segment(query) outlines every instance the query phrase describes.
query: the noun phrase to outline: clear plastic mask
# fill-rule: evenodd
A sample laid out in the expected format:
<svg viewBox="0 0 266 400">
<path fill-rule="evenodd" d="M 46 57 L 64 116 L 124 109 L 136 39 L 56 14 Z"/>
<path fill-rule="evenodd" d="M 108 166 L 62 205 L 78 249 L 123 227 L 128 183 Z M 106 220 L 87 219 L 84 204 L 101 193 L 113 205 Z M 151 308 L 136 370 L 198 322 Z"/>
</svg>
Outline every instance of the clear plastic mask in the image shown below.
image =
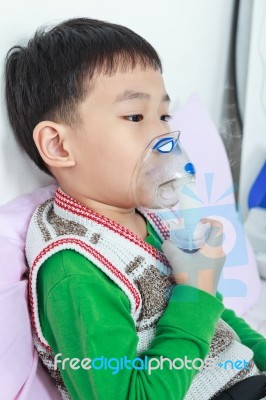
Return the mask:
<svg viewBox="0 0 266 400">
<path fill-rule="evenodd" d="M 153 140 L 144 150 L 136 166 L 132 179 L 132 188 L 133 194 L 137 207 L 142 207 L 154 209 L 166 208 L 170 208 L 177 204 L 179 200 L 179 191 L 182 186 L 195 180 L 195 169 L 181 145 L 179 140 L 180 136 L 180 131 L 174 131 L 159 136 Z"/>
</svg>

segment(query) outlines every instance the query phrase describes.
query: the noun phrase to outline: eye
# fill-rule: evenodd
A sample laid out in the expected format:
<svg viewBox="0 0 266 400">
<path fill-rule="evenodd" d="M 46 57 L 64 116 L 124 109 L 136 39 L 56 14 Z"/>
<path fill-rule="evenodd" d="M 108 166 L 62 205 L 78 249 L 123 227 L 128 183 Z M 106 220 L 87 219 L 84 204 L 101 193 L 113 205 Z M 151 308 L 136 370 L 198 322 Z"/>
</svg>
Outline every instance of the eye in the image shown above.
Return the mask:
<svg viewBox="0 0 266 400">
<path fill-rule="evenodd" d="M 134 114 L 136 115 L 131 115 L 124 117 L 128 120 L 132 122 L 141 122 L 139 121 L 143 120 L 143 115 L 139 114 Z"/>
<path fill-rule="evenodd" d="M 164 114 L 166 115 L 162 115 L 160 119 L 166 122 L 170 122 L 168 121 L 171 120 L 172 116 L 168 114 Z"/>
</svg>

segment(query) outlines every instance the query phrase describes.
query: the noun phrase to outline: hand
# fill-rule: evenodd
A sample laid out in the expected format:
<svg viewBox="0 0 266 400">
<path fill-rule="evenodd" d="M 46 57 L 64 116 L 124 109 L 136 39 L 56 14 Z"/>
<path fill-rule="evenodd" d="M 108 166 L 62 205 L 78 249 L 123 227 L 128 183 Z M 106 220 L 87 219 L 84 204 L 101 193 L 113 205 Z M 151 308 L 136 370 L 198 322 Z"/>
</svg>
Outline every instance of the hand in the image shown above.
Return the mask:
<svg viewBox="0 0 266 400">
<path fill-rule="evenodd" d="M 173 278 L 176 283 L 181 284 L 185 284 L 206 291 L 215 296 L 223 265 L 224 265 L 226 257 L 222 247 L 223 235 L 223 226 L 219 221 L 206 218 L 200 221 L 203 223 L 210 223 L 210 234 L 203 247 L 194 253 L 186 253 L 179 248 L 170 240 L 165 240 L 161 247 L 173 270 Z"/>
</svg>

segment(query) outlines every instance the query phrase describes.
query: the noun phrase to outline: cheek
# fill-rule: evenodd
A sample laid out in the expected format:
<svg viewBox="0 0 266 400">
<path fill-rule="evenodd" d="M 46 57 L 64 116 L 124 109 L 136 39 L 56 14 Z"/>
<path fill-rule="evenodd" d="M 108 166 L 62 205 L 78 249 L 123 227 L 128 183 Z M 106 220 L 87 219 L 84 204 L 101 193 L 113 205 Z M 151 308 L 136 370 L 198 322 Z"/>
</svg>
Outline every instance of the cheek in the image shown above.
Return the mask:
<svg viewBox="0 0 266 400">
<path fill-rule="evenodd" d="M 103 162 L 104 162 L 106 170 L 112 172 L 117 180 L 127 186 L 131 181 L 132 177 L 136 164 L 138 160 L 138 156 L 133 146 L 126 143 L 122 144 L 123 143 L 119 143 L 115 146 L 109 147 L 106 151 Z"/>
<path fill-rule="evenodd" d="M 132 178 L 141 152 L 133 141 L 128 143 L 118 143 L 116 147 L 109 148 L 106 154 L 105 153 L 106 158 L 102 167 L 101 175 L 105 181 L 104 185 L 106 189 L 109 188 L 110 194 L 110 199 L 112 202 L 119 201 L 119 206 L 135 206 L 132 189 Z"/>
<path fill-rule="evenodd" d="M 135 168 L 144 146 L 135 136 L 129 136 L 125 137 L 125 132 L 120 133 L 118 129 L 115 131 L 97 130 L 100 135 L 91 137 L 90 140 L 85 139 L 79 145 L 80 150 L 78 162 L 80 167 L 78 173 L 82 176 L 82 180 L 87 187 L 90 195 L 92 197 L 110 204 L 114 204 L 119 200 L 121 206 L 130 204 L 132 193 L 131 188 L 132 178 Z"/>
</svg>

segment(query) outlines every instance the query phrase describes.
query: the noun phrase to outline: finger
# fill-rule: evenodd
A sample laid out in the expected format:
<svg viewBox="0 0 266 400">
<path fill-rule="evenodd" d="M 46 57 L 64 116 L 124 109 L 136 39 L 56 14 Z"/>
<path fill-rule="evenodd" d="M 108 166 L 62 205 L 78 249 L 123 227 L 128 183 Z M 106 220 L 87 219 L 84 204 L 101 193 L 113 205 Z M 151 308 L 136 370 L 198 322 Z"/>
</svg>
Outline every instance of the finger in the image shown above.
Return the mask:
<svg viewBox="0 0 266 400">
<path fill-rule="evenodd" d="M 211 223 L 209 224 L 213 227 L 220 227 L 221 231 L 223 230 L 223 225 L 220 221 L 208 218 L 204 218 L 200 220 L 203 223 Z"/>
</svg>

